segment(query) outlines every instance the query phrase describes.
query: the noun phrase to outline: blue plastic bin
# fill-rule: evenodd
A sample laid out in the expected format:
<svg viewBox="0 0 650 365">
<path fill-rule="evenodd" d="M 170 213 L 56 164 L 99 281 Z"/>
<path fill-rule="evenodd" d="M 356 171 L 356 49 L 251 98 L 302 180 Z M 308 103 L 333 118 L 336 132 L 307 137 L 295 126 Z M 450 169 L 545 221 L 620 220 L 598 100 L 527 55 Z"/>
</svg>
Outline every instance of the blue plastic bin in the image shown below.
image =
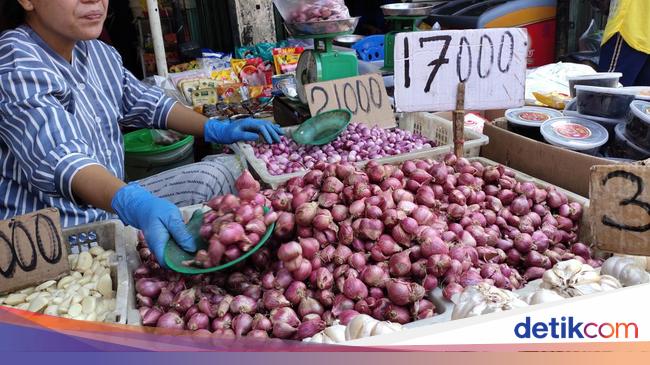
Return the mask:
<svg viewBox="0 0 650 365">
<path fill-rule="evenodd" d="M 374 35 L 366 37 L 362 40 L 355 43 L 352 47 L 358 54 L 359 59 L 369 62 L 374 61 L 379 61 L 384 59 L 384 49 L 385 35 Z"/>
</svg>

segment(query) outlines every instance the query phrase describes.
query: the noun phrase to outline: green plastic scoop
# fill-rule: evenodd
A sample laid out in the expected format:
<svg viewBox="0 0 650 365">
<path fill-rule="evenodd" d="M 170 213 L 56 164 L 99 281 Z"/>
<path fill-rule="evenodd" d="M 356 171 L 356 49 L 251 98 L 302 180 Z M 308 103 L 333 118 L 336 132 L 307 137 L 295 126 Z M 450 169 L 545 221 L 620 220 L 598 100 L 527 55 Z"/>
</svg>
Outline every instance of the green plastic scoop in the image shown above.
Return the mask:
<svg viewBox="0 0 650 365">
<path fill-rule="evenodd" d="M 268 240 L 273 232 L 276 224 L 274 223 L 268 227 L 264 235 L 258 244 L 249 251 L 244 254 L 237 259 L 216 267 L 208 268 L 198 268 L 186 265 L 183 263 L 194 259 L 194 254 L 185 251 L 177 245 L 177 243 L 172 239 L 169 240 L 165 248 L 164 259 L 167 266 L 172 270 L 179 273 L 190 275 L 206 274 L 227 269 L 247 259 L 260 249 Z M 199 233 L 203 220 L 204 212 L 199 208 L 192 216 L 186 227 L 195 239 L 197 250 L 208 249 L 208 245 L 201 237 Z M 269 213 L 269 208 L 264 208 L 265 213 Z"/>
<path fill-rule="evenodd" d="M 304 122 L 299 128 L 292 133 L 292 138 L 296 143 L 304 145 L 313 145 L 318 146 L 328 144 L 337 138 L 341 133 L 347 129 L 352 117 L 352 113 L 348 110 L 339 109 L 320 114 L 313 117 Z"/>
</svg>

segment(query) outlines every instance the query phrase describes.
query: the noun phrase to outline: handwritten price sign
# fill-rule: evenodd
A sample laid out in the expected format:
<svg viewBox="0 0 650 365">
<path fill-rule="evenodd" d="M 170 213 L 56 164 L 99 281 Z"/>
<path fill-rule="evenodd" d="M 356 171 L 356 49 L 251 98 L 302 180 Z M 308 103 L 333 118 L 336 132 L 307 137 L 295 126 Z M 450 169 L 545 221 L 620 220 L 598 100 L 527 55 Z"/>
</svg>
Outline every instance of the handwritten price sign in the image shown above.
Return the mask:
<svg viewBox="0 0 650 365">
<path fill-rule="evenodd" d="M 397 35 L 395 50 L 395 93 L 397 110 L 405 112 L 426 111 L 444 111 L 455 110 L 457 85 L 462 82 L 466 83 L 465 100 L 465 108 L 471 110 L 502 109 L 524 105 L 528 41 L 526 29 L 517 28 L 507 29 L 485 29 L 402 33 Z"/>
<path fill-rule="evenodd" d="M 0 221 L 0 293 L 11 291 L 50 279 L 54 279 L 69 270 L 67 255 L 67 247 L 64 243 L 61 235 L 60 218 L 57 209 L 46 209 L 26 215 L 17 217 L 10 220 Z"/>
<path fill-rule="evenodd" d="M 650 256 L 650 185 L 650 167 L 639 165 L 614 165 L 612 166 L 596 166 L 592 168 L 591 175 L 590 195 L 591 199 L 591 223 L 595 240 L 599 248 L 605 251 L 633 255 Z"/>
<path fill-rule="evenodd" d="M 384 128 L 394 127 L 396 123 L 387 93 L 383 78 L 377 74 L 370 74 L 357 77 L 347 78 L 306 85 L 306 91 L 308 103 L 312 116 L 336 109 L 348 109 L 352 114 L 352 122 L 363 123 L 370 125 L 377 125 Z"/>
</svg>

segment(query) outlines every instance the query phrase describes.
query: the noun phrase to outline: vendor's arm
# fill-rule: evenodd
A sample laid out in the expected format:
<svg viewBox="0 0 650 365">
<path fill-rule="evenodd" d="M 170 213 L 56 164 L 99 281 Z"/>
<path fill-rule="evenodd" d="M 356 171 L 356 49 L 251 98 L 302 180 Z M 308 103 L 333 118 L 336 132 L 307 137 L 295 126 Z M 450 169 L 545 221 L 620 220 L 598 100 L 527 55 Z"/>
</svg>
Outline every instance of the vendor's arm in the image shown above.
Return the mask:
<svg viewBox="0 0 650 365">
<path fill-rule="evenodd" d="M 100 165 L 91 165 L 79 170 L 75 175 L 72 181 L 72 190 L 74 195 L 82 202 L 88 205 L 91 205 L 109 212 L 113 212 L 111 205 L 113 198 L 118 190 L 127 185 Z"/>
<path fill-rule="evenodd" d="M 61 197 L 79 206 L 90 205 L 117 213 L 124 222 L 144 231 L 147 241 L 157 257 L 161 260 L 164 246 L 171 234 L 183 248 L 191 251 L 194 247 L 193 242 L 182 221 L 180 211 L 170 202 L 156 197 L 136 184 L 125 185 L 102 165 L 90 143 L 79 130 L 75 114 L 69 110 L 73 105 L 67 97 L 66 83 L 55 73 L 43 68 L 0 70 L 0 114 L 2 118 L 0 125 L 0 139 L 15 157 L 18 166 L 26 176 L 22 183 L 46 196 Z"/>
<path fill-rule="evenodd" d="M 99 165 L 91 165 L 79 170 L 75 175 L 72 181 L 72 191 L 79 201 L 117 214 L 124 223 L 142 230 L 149 247 L 157 258 L 159 263 L 163 263 L 165 245 L 171 236 L 186 251 L 194 252 L 196 248 L 193 238 L 186 229 L 179 210 L 171 202 L 157 197 L 136 183 L 126 184 Z"/>
<path fill-rule="evenodd" d="M 176 102 L 168 115 L 167 124 L 167 128 L 172 129 L 181 133 L 205 138 L 206 141 L 211 143 L 230 144 L 241 141 L 257 141 L 261 136 L 268 143 L 275 143 L 280 142 L 280 137 L 283 133 L 280 127 L 267 121 L 257 119 L 249 118 L 229 123 L 215 120 L 211 120 L 200 114 Z"/>
</svg>

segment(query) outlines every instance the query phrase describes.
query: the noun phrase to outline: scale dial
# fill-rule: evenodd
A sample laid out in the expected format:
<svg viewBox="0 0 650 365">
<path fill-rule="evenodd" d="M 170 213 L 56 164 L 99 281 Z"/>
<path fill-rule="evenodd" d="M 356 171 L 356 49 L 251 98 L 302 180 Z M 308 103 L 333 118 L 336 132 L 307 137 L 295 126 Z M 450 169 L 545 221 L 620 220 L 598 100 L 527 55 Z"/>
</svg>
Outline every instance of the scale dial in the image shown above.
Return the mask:
<svg viewBox="0 0 650 365">
<path fill-rule="evenodd" d="M 305 50 L 299 59 L 296 70 L 296 85 L 299 98 L 302 103 L 307 104 L 307 98 L 305 86 L 319 81 L 318 68 L 318 64 L 314 50 Z"/>
</svg>

